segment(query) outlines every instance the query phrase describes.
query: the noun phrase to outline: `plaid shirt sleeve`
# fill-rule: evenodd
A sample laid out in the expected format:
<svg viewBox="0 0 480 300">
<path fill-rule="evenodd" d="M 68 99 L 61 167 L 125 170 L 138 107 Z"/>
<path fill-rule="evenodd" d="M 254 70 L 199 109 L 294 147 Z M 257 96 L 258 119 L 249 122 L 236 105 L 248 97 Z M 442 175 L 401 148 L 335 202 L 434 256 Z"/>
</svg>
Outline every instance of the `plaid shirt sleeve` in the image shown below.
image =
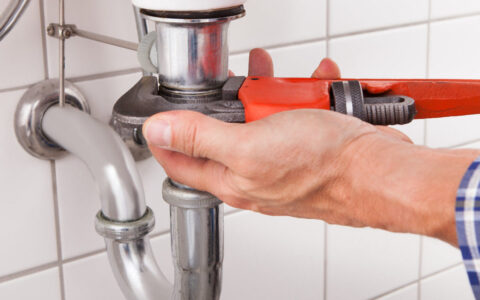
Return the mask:
<svg viewBox="0 0 480 300">
<path fill-rule="evenodd" d="M 462 254 L 468 277 L 476 299 L 480 300 L 480 158 L 477 158 L 468 169 L 462 180 L 457 193 L 456 204 L 456 221 L 458 240 L 459 246 Z"/>
</svg>

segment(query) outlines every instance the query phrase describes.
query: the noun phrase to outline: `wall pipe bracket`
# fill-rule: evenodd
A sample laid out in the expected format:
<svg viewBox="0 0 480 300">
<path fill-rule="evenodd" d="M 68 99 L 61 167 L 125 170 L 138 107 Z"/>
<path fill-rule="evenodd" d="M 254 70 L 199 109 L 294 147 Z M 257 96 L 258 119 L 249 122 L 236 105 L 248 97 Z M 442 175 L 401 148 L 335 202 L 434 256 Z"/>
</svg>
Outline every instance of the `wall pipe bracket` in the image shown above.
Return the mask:
<svg viewBox="0 0 480 300">
<path fill-rule="evenodd" d="M 42 122 L 45 112 L 53 106 L 58 104 L 60 90 L 58 80 L 54 79 L 40 82 L 27 90 L 18 103 L 15 114 L 14 123 L 16 137 L 20 144 L 27 152 L 36 157 L 41 159 L 50 160 L 58 159 L 66 155 L 66 151 L 60 146 L 45 135 L 42 130 Z M 78 88 L 69 82 L 65 82 L 66 103 L 87 113 L 90 113 L 89 106 L 85 98 Z"/>
</svg>

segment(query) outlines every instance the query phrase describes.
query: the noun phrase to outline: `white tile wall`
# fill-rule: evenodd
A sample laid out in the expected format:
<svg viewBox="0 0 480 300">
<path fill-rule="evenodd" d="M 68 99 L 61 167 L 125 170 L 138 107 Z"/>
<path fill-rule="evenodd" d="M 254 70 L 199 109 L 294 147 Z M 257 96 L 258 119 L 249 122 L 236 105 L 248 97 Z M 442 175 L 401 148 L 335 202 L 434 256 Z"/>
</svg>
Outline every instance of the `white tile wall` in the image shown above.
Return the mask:
<svg viewBox="0 0 480 300">
<path fill-rule="evenodd" d="M 462 262 L 462 257 L 459 249 L 441 241 L 435 239 L 424 237 L 422 242 L 423 246 L 422 250 L 421 273 L 422 276 L 427 276 L 459 263 Z"/>
<path fill-rule="evenodd" d="M 427 20 L 429 12 L 428 5 L 428 0 L 406 0 L 402 1 L 390 0 L 365 0 L 361 1 L 355 0 L 335 0 L 330 2 L 330 35 L 335 35 L 370 30 L 377 28 L 387 27 L 418 22 Z M 348 22 L 344 21 L 348 17 Z"/>
<path fill-rule="evenodd" d="M 323 222 L 312 220 L 302 220 L 283 217 L 273 218 L 249 212 L 241 212 L 228 217 L 225 222 L 225 253 L 223 291 L 223 299 L 235 300 L 250 299 L 276 299 L 280 300 L 299 299 L 320 299 L 323 295 L 324 272 L 323 272 L 324 258 L 323 254 L 324 228 Z"/>
<path fill-rule="evenodd" d="M 39 1 L 32 1 L 29 9 L 25 12 L 23 17 L 9 35 L 2 40 L 0 46 L 0 89 L 2 89 L 31 84 L 44 78 L 44 70 L 42 42 L 40 20 Z M 16 61 L 11 59 L 16 57 Z"/>
<path fill-rule="evenodd" d="M 326 11 L 326 0 L 284 0 L 280 1 L 266 0 L 256 0 L 246 2 L 247 16 L 231 24 L 230 33 L 230 47 L 233 52 L 245 51 L 257 47 L 265 47 L 289 44 L 304 41 L 324 38 L 326 34 L 326 23 L 325 19 Z"/>
<path fill-rule="evenodd" d="M 0 249 L 0 276 L 6 275 L 53 262 L 57 260 L 53 206 L 52 182 L 49 162 L 36 159 L 27 154 L 17 142 L 13 129 L 13 120 L 16 104 L 25 90 L 14 91 L 0 94 L 0 122 L 2 130 L 0 130 L 0 139 L 2 143 L 0 149 L 0 227 L 4 229 L 0 231 L 0 239 L 3 245 Z"/>
<path fill-rule="evenodd" d="M 377 298 L 379 300 L 417 300 L 418 298 L 418 287 L 417 283 L 412 285 L 408 286 L 392 293 L 383 297 Z"/>
<path fill-rule="evenodd" d="M 464 265 L 459 265 L 459 266 L 421 281 L 421 299 L 430 300 L 449 300 L 453 299 L 458 300 L 471 300 L 475 299 L 471 290 L 466 271 Z"/>
<path fill-rule="evenodd" d="M 418 277 L 419 251 L 419 237 L 412 235 L 401 235 L 393 234 L 379 230 L 365 229 L 354 229 L 337 226 L 328 226 L 327 252 L 327 300 L 333 300 L 352 299 L 352 295 L 357 299 L 369 299 L 387 292 L 403 285 L 416 281 Z"/>
<path fill-rule="evenodd" d="M 58 270 L 56 269 L 50 269 L 36 273 L 0 284 L 0 299 L 30 300 L 33 299 L 61 300 L 61 294 L 59 280 Z"/>
<path fill-rule="evenodd" d="M 476 13 L 480 12 L 480 2 L 473 0 L 431 0 L 431 14 L 432 18 L 441 18 L 450 17 L 463 14 L 469 14 Z"/>
<path fill-rule="evenodd" d="M 31 158 L 17 145 L 11 126 L 15 106 L 24 91 L 24 86 L 58 74 L 57 41 L 47 37 L 46 47 L 42 47 L 42 16 L 46 24 L 57 21 L 57 1 L 33 1 L 18 25 L 7 38 L 0 42 L 0 136 L 0 226 L 5 229 L 0 235 L 1 240 L 15 247 L 0 247 L 0 299 L 123 299 L 112 275 L 105 253 L 95 251 L 103 249 L 103 243 L 93 230 L 93 219 L 99 205 L 94 183 L 82 163 L 71 156 L 56 162 L 59 230 L 56 236 L 54 198 L 50 163 Z M 231 69 L 239 75 L 247 74 L 248 50 L 255 47 L 267 47 L 274 59 L 277 76 L 309 76 L 323 57 L 328 55 L 338 62 L 345 77 L 367 77 L 422 78 L 427 77 L 478 78 L 480 67 L 479 50 L 480 6 L 476 0 L 319 0 L 249 0 L 246 7 L 248 16 L 231 25 Z M 409 235 L 398 235 L 370 229 L 350 229 L 328 225 L 326 238 L 322 222 L 268 217 L 246 212 L 235 213 L 230 207 L 225 209 L 230 212 L 225 221 L 225 254 L 223 299 L 373 299 L 472 299 L 464 270 L 457 250 L 441 242 Z M 136 82 L 140 75 L 130 69 L 138 67 L 134 52 L 76 37 L 67 41 L 67 77 L 73 77 L 91 103 L 93 116 L 108 123 L 113 102 Z M 79 28 L 131 41 L 136 41 L 132 9 L 128 0 L 78 1 L 66 0 L 67 23 L 75 23 Z M 399 128 L 417 143 L 437 147 L 449 147 L 480 140 L 475 129 L 480 119 L 474 116 L 459 118 L 420 121 Z M 149 204 L 156 211 L 157 223 L 153 245 L 158 261 L 170 279 L 173 275 L 168 233 L 168 209 L 161 199 L 162 170 L 152 159 L 138 164 Z M 61 259 L 57 253 L 57 241 L 62 252 Z M 469 146 L 479 148 L 477 143 Z"/>
</svg>

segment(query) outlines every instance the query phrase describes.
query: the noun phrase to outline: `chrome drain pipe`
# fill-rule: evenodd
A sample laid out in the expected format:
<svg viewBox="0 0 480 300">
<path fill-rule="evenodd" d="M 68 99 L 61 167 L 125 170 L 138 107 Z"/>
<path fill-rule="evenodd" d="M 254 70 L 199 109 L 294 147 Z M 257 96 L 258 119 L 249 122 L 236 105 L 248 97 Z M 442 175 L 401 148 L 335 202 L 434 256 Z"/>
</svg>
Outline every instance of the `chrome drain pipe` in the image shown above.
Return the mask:
<svg viewBox="0 0 480 300">
<path fill-rule="evenodd" d="M 156 263 L 147 234 L 153 229 L 154 223 L 153 212 L 146 206 L 142 184 L 133 159 L 128 149 L 119 136 L 109 127 L 91 117 L 86 113 L 68 106 L 64 107 L 54 106 L 45 111 L 42 123 L 43 132 L 53 141 L 85 162 L 98 185 L 101 198 L 101 210 L 97 216 L 96 229 L 105 239 L 109 260 L 117 281 L 125 296 L 128 300 L 138 300 L 171 299 L 172 293 L 172 287 Z"/>
<path fill-rule="evenodd" d="M 186 186 L 174 182 L 170 179 L 166 179 L 163 185 L 163 199 L 170 204 L 171 226 L 171 244 L 175 271 L 174 294 L 173 299 L 192 300 L 212 300 L 220 298 L 222 278 L 223 246 L 223 206 L 222 202 L 210 194 L 203 192 L 196 191 Z"/>
<path fill-rule="evenodd" d="M 11 31 L 29 4 L 31 0 L 11 0 L 8 4 L 4 12 L 0 16 L 0 41 Z"/>
</svg>

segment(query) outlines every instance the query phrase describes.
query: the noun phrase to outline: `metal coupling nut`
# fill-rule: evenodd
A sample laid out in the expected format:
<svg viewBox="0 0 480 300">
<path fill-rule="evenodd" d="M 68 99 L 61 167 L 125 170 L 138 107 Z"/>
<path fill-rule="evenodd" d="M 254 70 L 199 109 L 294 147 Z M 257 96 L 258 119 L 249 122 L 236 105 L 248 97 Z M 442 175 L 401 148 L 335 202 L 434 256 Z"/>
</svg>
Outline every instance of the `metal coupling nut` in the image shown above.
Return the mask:
<svg viewBox="0 0 480 300">
<path fill-rule="evenodd" d="M 175 183 L 169 178 L 164 181 L 163 188 L 163 197 L 166 202 L 172 206 L 177 207 L 189 209 L 212 208 L 221 205 L 223 202 L 212 195 L 208 193 L 194 190 L 185 186 Z"/>
<path fill-rule="evenodd" d="M 95 228 L 98 234 L 99 234 L 105 238 L 114 240 L 122 242 L 126 242 L 134 240 L 141 238 L 145 236 L 153 230 L 155 224 L 155 220 L 153 212 L 148 206 L 146 212 L 143 217 L 137 220 L 132 221 L 128 222 L 124 222 L 112 221 L 105 217 L 101 210 L 97 213 L 96 217 Z"/>
</svg>

